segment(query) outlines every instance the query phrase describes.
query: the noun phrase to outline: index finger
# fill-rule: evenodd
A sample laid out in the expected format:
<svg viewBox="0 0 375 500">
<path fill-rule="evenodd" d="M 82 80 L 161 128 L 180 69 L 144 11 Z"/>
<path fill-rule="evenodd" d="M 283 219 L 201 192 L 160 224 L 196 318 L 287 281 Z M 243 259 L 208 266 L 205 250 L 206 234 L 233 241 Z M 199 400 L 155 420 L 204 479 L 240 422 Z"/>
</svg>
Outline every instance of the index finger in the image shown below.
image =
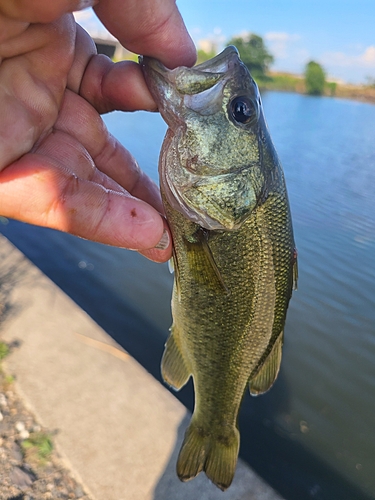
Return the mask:
<svg viewBox="0 0 375 500">
<path fill-rule="evenodd" d="M 94 9 L 100 19 L 107 28 L 126 48 L 135 53 L 155 57 L 168 67 L 173 68 L 180 65 L 191 66 L 196 62 L 196 52 L 194 44 L 188 32 L 174 0 L 106 0 L 98 4 Z"/>
</svg>

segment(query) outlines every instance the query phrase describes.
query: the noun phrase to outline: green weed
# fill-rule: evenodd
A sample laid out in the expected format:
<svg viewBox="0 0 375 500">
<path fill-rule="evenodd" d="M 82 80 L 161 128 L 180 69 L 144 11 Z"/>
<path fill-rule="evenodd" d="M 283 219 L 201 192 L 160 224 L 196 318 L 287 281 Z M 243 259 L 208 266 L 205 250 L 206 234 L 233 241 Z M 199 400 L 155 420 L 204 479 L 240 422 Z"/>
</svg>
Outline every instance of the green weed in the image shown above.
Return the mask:
<svg viewBox="0 0 375 500">
<path fill-rule="evenodd" d="M 22 441 L 21 445 L 24 455 L 26 459 L 37 464 L 41 466 L 45 464 L 49 458 L 52 452 L 53 448 L 53 443 L 50 435 L 46 433 L 41 431 L 42 432 L 35 432 L 30 434 L 30 437 Z"/>
<path fill-rule="evenodd" d="M 0 361 L 4 359 L 9 353 L 9 346 L 4 342 L 0 341 Z"/>
</svg>

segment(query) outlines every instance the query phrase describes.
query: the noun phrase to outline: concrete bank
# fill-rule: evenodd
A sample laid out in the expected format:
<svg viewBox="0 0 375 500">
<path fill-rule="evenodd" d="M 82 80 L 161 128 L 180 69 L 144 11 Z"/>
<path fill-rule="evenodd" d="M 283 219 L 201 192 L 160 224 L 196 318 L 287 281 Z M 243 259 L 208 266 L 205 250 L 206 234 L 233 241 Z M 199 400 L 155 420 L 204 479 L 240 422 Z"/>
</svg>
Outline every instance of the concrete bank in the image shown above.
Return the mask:
<svg viewBox="0 0 375 500">
<path fill-rule="evenodd" d="M 42 425 L 58 432 L 55 439 L 58 450 L 75 475 L 83 484 L 95 500 L 283 500 L 246 465 L 240 460 L 233 485 L 223 494 L 202 475 L 188 483 L 182 484 L 175 476 L 175 462 L 189 417 L 187 410 L 158 382 L 67 296 L 20 253 L 10 242 L 0 235 L 0 277 L 6 276 L 9 302 L 6 306 L 5 319 L 0 326 L 0 338 L 7 342 L 18 340 L 21 345 L 6 359 L 6 370 L 16 378 L 16 389 Z"/>
</svg>

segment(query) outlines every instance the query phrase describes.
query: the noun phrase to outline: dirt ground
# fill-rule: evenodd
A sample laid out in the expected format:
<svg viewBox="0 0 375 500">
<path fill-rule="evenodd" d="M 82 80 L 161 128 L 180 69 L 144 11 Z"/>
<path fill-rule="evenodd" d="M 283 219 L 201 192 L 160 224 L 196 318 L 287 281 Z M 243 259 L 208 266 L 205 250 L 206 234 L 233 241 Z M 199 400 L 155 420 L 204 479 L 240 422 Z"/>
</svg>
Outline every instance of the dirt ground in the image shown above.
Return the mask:
<svg viewBox="0 0 375 500">
<path fill-rule="evenodd" d="M 5 374 L 0 361 L 0 500 L 44 500 L 48 499 L 75 500 L 91 500 L 82 486 L 74 478 L 72 474 L 63 464 L 54 447 L 54 430 L 42 428 L 30 411 L 26 409 L 15 389 L 14 378 L 17 374 Z M 0 340 L 0 357 L 6 357 L 9 350 L 17 347 L 4 344 Z"/>
</svg>

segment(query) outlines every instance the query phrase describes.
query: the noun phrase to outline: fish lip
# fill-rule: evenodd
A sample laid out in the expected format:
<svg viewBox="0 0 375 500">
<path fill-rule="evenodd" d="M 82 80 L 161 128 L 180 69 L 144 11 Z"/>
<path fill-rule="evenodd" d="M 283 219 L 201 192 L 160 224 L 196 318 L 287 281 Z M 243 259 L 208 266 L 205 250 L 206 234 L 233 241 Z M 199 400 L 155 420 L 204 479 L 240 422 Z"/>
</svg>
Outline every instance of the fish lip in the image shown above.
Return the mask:
<svg viewBox="0 0 375 500">
<path fill-rule="evenodd" d="M 217 72 L 225 72 L 229 69 L 229 65 L 231 61 L 235 60 L 239 60 L 239 53 L 236 47 L 231 45 L 226 47 L 223 51 L 211 59 L 203 62 L 195 66 L 194 65 L 194 69 L 202 71 Z"/>
<path fill-rule="evenodd" d="M 175 72 L 182 68 L 189 70 L 213 71 L 218 72 L 220 68 L 230 60 L 234 58 L 239 59 L 239 53 L 236 47 L 232 45 L 226 47 L 223 51 L 214 57 L 190 68 L 185 66 L 182 66 L 172 69 L 167 68 L 163 63 L 156 59 L 148 56 L 139 56 L 139 64 L 143 67 L 149 67 L 155 71 L 159 72 L 161 74 L 167 73 L 167 74 Z"/>
<path fill-rule="evenodd" d="M 138 61 L 143 71 L 152 70 L 162 75 L 166 74 L 171 71 L 173 71 L 174 70 L 170 70 L 165 66 L 158 60 L 154 58 L 146 56 L 141 55 L 138 57 Z"/>
<path fill-rule="evenodd" d="M 165 81 L 179 89 L 179 82 L 185 81 L 187 75 L 191 74 L 208 73 L 217 75 L 217 79 L 215 83 L 212 83 L 212 87 L 221 77 L 224 77 L 230 69 L 233 64 L 240 61 L 238 50 L 233 46 L 228 46 L 219 54 L 213 58 L 198 65 L 191 67 L 182 66 L 172 69 L 167 68 L 165 65 L 158 60 L 147 56 L 139 56 L 139 63 L 145 75 L 155 72 Z"/>
</svg>

